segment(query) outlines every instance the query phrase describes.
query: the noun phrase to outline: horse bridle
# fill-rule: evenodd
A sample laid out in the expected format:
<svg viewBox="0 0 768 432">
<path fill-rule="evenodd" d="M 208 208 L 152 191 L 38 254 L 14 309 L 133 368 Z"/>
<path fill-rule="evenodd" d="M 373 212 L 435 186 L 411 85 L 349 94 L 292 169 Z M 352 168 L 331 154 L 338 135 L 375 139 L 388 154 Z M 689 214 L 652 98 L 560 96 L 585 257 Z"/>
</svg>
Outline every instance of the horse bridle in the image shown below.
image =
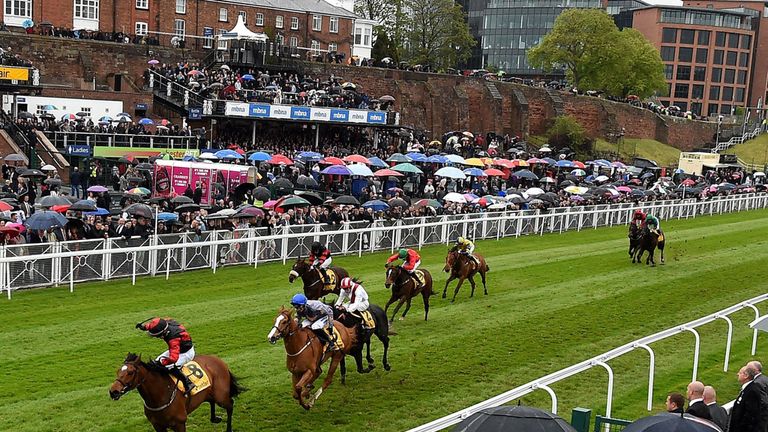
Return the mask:
<svg viewBox="0 0 768 432">
<path fill-rule="evenodd" d="M 145 408 L 150 411 L 156 412 L 161 411 L 165 409 L 171 405 L 175 399 L 179 387 L 173 386 L 173 391 L 169 400 L 168 403 L 156 408 L 148 406 L 146 402 L 142 396 L 143 404 Z M 134 389 L 138 389 L 146 380 L 146 374 L 140 382 L 131 388 L 129 384 L 124 383 L 120 378 L 116 378 L 114 381 L 120 383 L 123 387 L 120 392 L 121 396 L 126 394 L 130 391 Z M 127 367 L 127 362 L 122 365 Z M 170 389 L 171 385 L 166 388 Z"/>
<path fill-rule="evenodd" d="M 321 274 L 319 268 L 314 268 L 318 274 L 319 278 L 312 283 L 308 285 L 307 286 L 307 287 L 311 287 L 322 281 L 322 272 Z M 296 272 L 298 276 L 298 277 L 302 277 L 303 273 L 301 274 L 300 274 L 294 269 L 291 270 L 295 272 Z M 310 267 L 311 270 L 312 268 L 312 266 L 308 266 Z"/>
<path fill-rule="evenodd" d="M 311 334 L 303 347 L 297 352 L 293 354 L 286 352 L 289 357 L 294 357 L 299 355 L 309 347 L 314 338 Z M 273 325 L 273 329 L 277 330 L 279 335 L 278 339 L 282 339 L 284 337 L 283 332 L 276 326 L 278 325 Z M 292 336 L 298 332 L 298 328 L 296 331 L 289 331 L 286 336 Z"/>
</svg>

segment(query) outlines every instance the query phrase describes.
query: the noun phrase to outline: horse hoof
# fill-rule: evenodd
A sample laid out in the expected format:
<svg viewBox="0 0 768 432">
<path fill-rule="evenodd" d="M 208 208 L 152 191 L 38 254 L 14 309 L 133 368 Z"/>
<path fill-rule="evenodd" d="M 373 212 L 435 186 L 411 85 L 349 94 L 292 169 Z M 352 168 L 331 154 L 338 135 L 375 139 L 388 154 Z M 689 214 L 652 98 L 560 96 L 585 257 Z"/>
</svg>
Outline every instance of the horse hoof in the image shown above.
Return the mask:
<svg viewBox="0 0 768 432">
<path fill-rule="evenodd" d="M 367 369 L 369 372 L 376 368 L 377 367 L 373 364 L 369 364 Z"/>
<path fill-rule="evenodd" d="M 385 364 L 387 365 L 384 365 L 384 369 L 387 371 L 390 371 L 391 370 L 391 366 L 389 364 Z"/>
<path fill-rule="evenodd" d="M 404 317 L 399 317 L 398 320 L 400 321 L 402 321 L 406 318 Z"/>
<path fill-rule="evenodd" d="M 442 299 L 446 299 L 447 295 L 445 293 L 442 295 Z"/>
<path fill-rule="evenodd" d="M 222 422 L 222 417 L 218 416 L 215 417 L 211 419 L 211 423 L 216 424 Z"/>
</svg>

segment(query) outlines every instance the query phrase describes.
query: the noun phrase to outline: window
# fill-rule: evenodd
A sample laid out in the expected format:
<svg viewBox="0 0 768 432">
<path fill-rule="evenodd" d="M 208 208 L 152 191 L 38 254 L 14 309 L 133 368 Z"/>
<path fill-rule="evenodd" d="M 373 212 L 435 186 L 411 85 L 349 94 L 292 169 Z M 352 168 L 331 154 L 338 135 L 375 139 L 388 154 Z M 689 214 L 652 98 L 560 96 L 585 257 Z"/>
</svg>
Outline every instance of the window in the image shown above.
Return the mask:
<svg viewBox="0 0 768 432">
<path fill-rule="evenodd" d="M 148 28 L 148 24 L 145 22 L 136 22 L 135 25 L 135 34 L 138 36 L 142 36 L 147 35 Z"/>
<path fill-rule="evenodd" d="M 295 36 L 291 36 L 290 41 L 290 46 L 293 47 L 297 47 L 298 45 L 298 38 Z"/>
<path fill-rule="evenodd" d="M 74 0 L 74 18 L 76 19 L 99 20 L 99 0 Z"/>
<path fill-rule="evenodd" d="M 719 108 L 718 104 L 709 104 L 708 107 L 708 116 L 716 115 L 718 113 L 719 109 Z"/>
<path fill-rule="evenodd" d="M 316 55 L 320 53 L 320 44 L 318 41 L 314 40 L 311 41 L 311 46 L 310 46 L 312 53 Z"/>
<path fill-rule="evenodd" d="M 736 83 L 739 84 L 745 84 L 746 82 L 746 70 L 741 70 L 737 71 L 737 76 Z"/>
<path fill-rule="evenodd" d="M 673 65 L 667 64 L 666 63 L 664 67 L 665 69 L 665 77 L 667 80 L 671 80 L 673 77 Z"/>
<path fill-rule="evenodd" d="M 739 56 L 739 66 L 742 67 L 747 67 L 749 62 L 749 53 L 740 53 Z"/>
<path fill-rule="evenodd" d="M 243 17 L 242 18 L 244 24 L 247 23 L 247 15 L 245 11 L 239 11 L 238 14 L 239 17 Z"/>
<path fill-rule="evenodd" d="M 706 80 L 706 67 L 702 67 L 698 66 L 694 68 L 693 79 L 695 81 L 697 81 L 702 82 Z"/>
<path fill-rule="evenodd" d="M 678 51 L 678 61 L 683 62 L 691 62 L 692 60 L 693 52 L 693 48 L 689 48 L 681 47 Z"/>
<path fill-rule="evenodd" d="M 220 36 L 218 44 L 217 49 L 222 50 L 226 50 L 227 48 L 227 44 L 228 44 L 226 40 L 222 40 Z M 219 29 L 219 36 L 223 35 L 223 34 L 227 32 L 227 29 Z"/>
<path fill-rule="evenodd" d="M 275 41 L 277 45 L 283 45 L 284 43 L 284 37 L 283 35 L 278 33 L 275 37 Z"/>
<path fill-rule="evenodd" d="M 185 39 L 185 20 L 181 19 L 176 19 L 174 22 L 174 34 L 182 39 L 182 40 Z"/>
<path fill-rule="evenodd" d="M 706 48 L 698 48 L 696 51 L 696 63 L 701 63 L 705 64 L 707 63 L 708 53 L 708 49 Z"/>
<path fill-rule="evenodd" d="M 733 87 L 723 87 L 722 96 L 722 100 L 725 101 L 732 101 L 733 97 Z"/>
<path fill-rule="evenodd" d="M 225 22 L 228 21 L 228 10 L 225 8 L 220 8 L 219 11 L 219 21 Z"/>
<path fill-rule="evenodd" d="M 667 43 L 675 43 L 677 40 L 677 30 L 672 28 L 663 28 L 662 35 L 662 42 Z"/>
<path fill-rule="evenodd" d="M 330 17 L 329 28 L 329 32 L 334 33 L 338 33 L 339 29 L 339 21 L 338 17 Z"/>
<path fill-rule="evenodd" d="M 279 29 L 282 29 L 284 25 L 284 20 L 283 16 L 279 15 L 275 17 L 275 27 Z"/>
<path fill-rule="evenodd" d="M 682 112 L 687 111 L 687 102 L 683 101 L 674 101 L 674 105 L 678 107 Z"/>
<path fill-rule="evenodd" d="M 255 24 L 258 26 L 264 26 L 264 15 L 261 13 L 257 13 L 256 16 L 256 20 Z"/>
<path fill-rule="evenodd" d="M 298 30 L 299 28 L 299 19 L 296 17 L 291 17 L 291 29 L 294 30 Z"/>
<path fill-rule="evenodd" d="M 726 33 L 722 32 L 716 32 L 716 36 L 715 45 L 719 47 L 724 47 L 725 45 Z"/>
<path fill-rule="evenodd" d="M 734 33 L 730 33 L 728 36 L 728 47 L 731 48 L 738 48 L 739 46 L 739 34 Z"/>
<path fill-rule="evenodd" d="M 82 112 L 88 114 L 83 117 L 90 117 L 91 113 L 91 108 L 89 107 L 81 107 L 80 110 Z"/>
<path fill-rule="evenodd" d="M 148 9 L 148 0 L 136 0 L 136 8 L 141 9 Z"/>
<path fill-rule="evenodd" d="M 678 65 L 677 70 L 676 79 L 680 81 L 686 81 L 690 80 L 691 67 L 689 66 Z"/>
<path fill-rule="evenodd" d="M 691 111 L 696 115 L 701 115 L 701 111 L 702 105 L 700 102 L 692 102 L 691 105 Z"/>
<path fill-rule="evenodd" d="M 686 29 L 682 29 L 680 32 L 680 43 L 683 44 L 690 44 L 690 45 L 694 44 L 694 40 L 695 32 L 694 30 Z"/>
<path fill-rule="evenodd" d="M 751 47 L 751 36 L 749 35 L 742 35 L 741 38 L 741 48 L 744 49 L 750 49 Z"/>
<path fill-rule="evenodd" d="M 337 44 L 335 43 L 329 43 L 328 46 L 328 52 L 336 52 L 337 50 Z"/>
<path fill-rule="evenodd" d="M 322 16 L 318 15 L 313 15 L 312 18 L 313 21 L 312 28 L 313 31 L 321 31 L 322 29 Z"/>
<path fill-rule="evenodd" d="M 737 65 L 737 52 L 733 51 L 728 51 L 726 57 L 726 65 L 733 66 Z"/>
<path fill-rule="evenodd" d="M 698 44 L 701 45 L 709 45 L 710 33 L 710 31 L 698 31 Z"/>
<path fill-rule="evenodd" d="M 371 38 L 372 29 L 370 28 L 365 28 L 364 31 L 364 43 L 363 41 L 364 46 L 370 46 L 372 45 Z"/>
<path fill-rule="evenodd" d="M 733 84 L 735 80 L 735 70 L 733 69 L 726 69 L 725 71 L 724 78 L 724 82 L 729 84 Z"/>
<path fill-rule="evenodd" d="M 714 53 L 713 63 L 717 65 L 719 65 L 723 64 L 723 60 L 724 52 L 721 50 L 715 50 Z"/>
<path fill-rule="evenodd" d="M 185 14 L 186 12 L 186 0 L 176 0 L 176 13 L 179 14 Z"/>
<path fill-rule="evenodd" d="M 209 27 L 204 27 L 203 30 L 203 48 L 208 48 L 208 49 L 212 48 L 213 44 L 213 28 Z"/>
<path fill-rule="evenodd" d="M 721 82 L 722 73 L 722 69 L 720 68 L 713 68 L 711 78 L 712 82 L 718 83 Z"/>
<path fill-rule="evenodd" d="M 693 85 L 692 87 L 692 91 L 691 98 L 694 99 L 699 99 L 703 98 L 704 89 L 704 85 Z"/>
<path fill-rule="evenodd" d="M 687 84 L 676 84 L 675 86 L 674 93 L 674 97 L 677 98 L 688 98 L 689 89 L 689 85 Z"/>
<path fill-rule="evenodd" d="M 661 51 L 661 56 L 662 60 L 667 61 L 674 61 L 675 53 L 675 49 L 674 47 L 662 46 Z"/>
<path fill-rule="evenodd" d="M 719 100 L 720 96 L 720 87 L 718 86 L 711 86 L 710 88 L 709 99 L 712 100 Z"/>
<path fill-rule="evenodd" d="M 727 104 L 722 104 L 724 105 L 721 105 L 720 113 L 726 115 L 730 115 L 731 113 L 731 105 Z"/>
<path fill-rule="evenodd" d="M 744 98 L 744 88 L 737 88 L 735 89 L 734 98 L 734 102 L 743 102 Z"/>
</svg>

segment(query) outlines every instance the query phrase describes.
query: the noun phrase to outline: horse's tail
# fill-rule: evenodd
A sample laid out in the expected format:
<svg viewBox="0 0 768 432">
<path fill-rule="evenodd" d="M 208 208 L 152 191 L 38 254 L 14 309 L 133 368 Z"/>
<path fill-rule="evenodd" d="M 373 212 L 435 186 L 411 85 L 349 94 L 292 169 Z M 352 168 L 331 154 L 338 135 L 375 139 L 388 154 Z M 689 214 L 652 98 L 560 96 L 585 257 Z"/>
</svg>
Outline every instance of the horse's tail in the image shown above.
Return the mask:
<svg viewBox="0 0 768 432">
<path fill-rule="evenodd" d="M 246 391 L 248 389 L 244 387 L 239 384 L 237 379 L 235 375 L 230 372 L 230 397 L 233 398 L 237 396 Z"/>
</svg>

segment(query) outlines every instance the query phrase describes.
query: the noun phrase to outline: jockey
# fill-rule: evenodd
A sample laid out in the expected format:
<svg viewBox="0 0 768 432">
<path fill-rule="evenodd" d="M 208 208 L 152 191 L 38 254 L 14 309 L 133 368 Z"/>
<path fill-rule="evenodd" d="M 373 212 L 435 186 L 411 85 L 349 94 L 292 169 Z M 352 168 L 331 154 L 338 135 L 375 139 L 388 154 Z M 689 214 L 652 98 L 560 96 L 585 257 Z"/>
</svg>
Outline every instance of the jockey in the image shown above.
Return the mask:
<svg viewBox="0 0 768 432">
<path fill-rule="evenodd" d="M 291 300 L 291 304 L 296 310 L 302 328 L 309 327 L 327 349 L 333 351 L 336 347 L 331 338 L 333 326 L 333 311 L 331 307 L 320 301 L 314 300 L 308 300 L 304 294 L 299 293 L 293 296 Z"/>
<path fill-rule="evenodd" d="M 317 268 L 320 272 L 323 278 L 324 284 L 330 284 L 330 279 L 327 273 L 327 270 L 332 263 L 331 253 L 329 249 L 318 242 L 314 242 L 311 246 L 311 252 L 308 259 L 312 268 Z"/>
<path fill-rule="evenodd" d="M 369 309 L 368 295 L 363 286 L 357 281 L 349 277 L 346 277 L 341 280 L 340 289 L 340 293 L 336 302 L 335 306 L 341 310 L 345 310 L 355 317 L 362 320 L 361 313 Z M 347 306 L 343 305 L 348 302 Z"/>
<path fill-rule="evenodd" d="M 639 225 L 637 226 L 642 226 L 645 222 L 647 216 L 646 215 L 641 209 L 636 209 L 634 213 L 633 214 L 632 223 Z"/>
<path fill-rule="evenodd" d="M 473 254 L 475 248 L 475 244 L 471 241 L 463 237 L 459 237 L 451 251 L 456 251 L 461 254 L 466 256 L 470 259 L 477 265 L 478 263 L 476 259 Z"/>
<path fill-rule="evenodd" d="M 171 375 L 177 378 L 182 382 L 187 393 L 195 387 L 188 377 L 183 374 L 181 367 L 188 362 L 194 359 L 195 355 L 194 345 L 190 336 L 183 325 L 170 318 L 155 318 L 147 322 L 137 323 L 135 327 L 143 331 L 147 331 L 149 336 L 154 337 L 161 338 L 168 344 L 168 349 L 155 359 L 163 366 L 166 367 Z"/>
<path fill-rule="evenodd" d="M 646 226 L 653 232 L 657 232 L 657 230 L 660 230 L 660 225 L 659 221 L 655 216 L 648 214 L 645 221 Z"/>
<path fill-rule="evenodd" d="M 387 259 L 387 265 L 398 259 L 402 260 L 404 261 L 401 267 L 412 277 L 417 287 L 421 285 L 414 272 L 419 266 L 421 262 L 420 259 L 420 255 L 415 250 L 408 248 L 409 249 L 401 248 L 398 253 L 394 254 Z"/>
</svg>

